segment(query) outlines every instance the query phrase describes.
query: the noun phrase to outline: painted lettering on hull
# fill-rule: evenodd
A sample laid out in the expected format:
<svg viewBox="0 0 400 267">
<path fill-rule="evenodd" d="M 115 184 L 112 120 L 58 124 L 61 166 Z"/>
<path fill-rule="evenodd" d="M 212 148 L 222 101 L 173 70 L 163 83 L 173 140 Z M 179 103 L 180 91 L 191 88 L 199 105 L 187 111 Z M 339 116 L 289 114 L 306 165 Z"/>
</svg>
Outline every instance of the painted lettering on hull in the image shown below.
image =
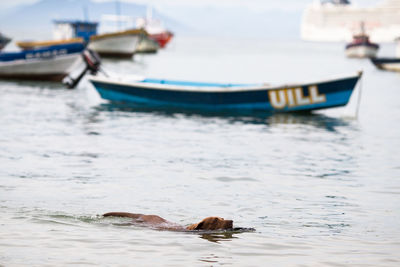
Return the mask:
<svg viewBox="0 0 400 267">
<path fill-rule="evenodd" d="M 308 87 L 308 96 L 304 96 L 302 88 L 292 88 L 286 89 L 272 90 L 268 91 L 269 99 L 272 106 L 276 109 L 282 109 L 286 107 L 295 107 L 326 102 L 326 96 L 323 94 L 319 94 L 318 87 L 314 85 Z"/>
</svg>

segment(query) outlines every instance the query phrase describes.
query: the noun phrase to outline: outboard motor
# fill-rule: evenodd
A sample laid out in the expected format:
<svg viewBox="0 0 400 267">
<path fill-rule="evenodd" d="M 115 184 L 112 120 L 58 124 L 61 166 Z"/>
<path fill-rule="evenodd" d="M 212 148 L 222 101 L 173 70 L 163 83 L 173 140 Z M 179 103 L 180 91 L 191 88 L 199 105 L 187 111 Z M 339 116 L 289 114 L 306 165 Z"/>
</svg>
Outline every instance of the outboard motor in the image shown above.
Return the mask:
<svg viewBox="0 0 400 267">
<path fill-rule="evenodd" d="M 100 69 L 101 61 L 99 54 L 94 51 L 86 48 L 82 55 L 88 69 L 92 75 L 96 75 Z"/>
<path fill-rule="evenodd" d="M 85 68 L 79 76 L 74 79 L 73 78 L 69 76 L 64 79 L 63 82 L 69 89 L 74 89 L 83 77 L 89 70 L 90 74 L 95 75 L 100 71 L 101 59 L 99 55 L 96 52 L 89 49 L 85 49 L 82 54 L 83 59 L 85 63 Z"/>
</svg>

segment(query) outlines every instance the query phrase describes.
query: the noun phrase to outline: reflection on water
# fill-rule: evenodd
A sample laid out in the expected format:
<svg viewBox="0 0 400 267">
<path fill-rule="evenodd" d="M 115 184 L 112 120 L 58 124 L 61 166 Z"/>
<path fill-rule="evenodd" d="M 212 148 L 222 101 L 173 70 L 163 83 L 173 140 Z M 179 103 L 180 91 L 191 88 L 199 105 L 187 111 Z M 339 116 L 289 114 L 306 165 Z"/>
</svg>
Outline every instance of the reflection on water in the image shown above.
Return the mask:
<svg viewBox="0 0 400 267">
<path fill-rule="evenodd" d="M 107 111 L 111 112 L 115 111 L 137 113 L 152 114 L 156 116 L 163 116 L 172 118 L 178 115 L 182 115 L 188 118 L 192 117 L 211 118 L 218 118 L 223 119 L 233 124 L 236 123 L 271 125 L 280 124 L 295 124 L 308 125 L 327 130 L 328 131 L 335 131 L 335 127 L 349 126 L 349 121 L 339 117 L 330 117 L 320 113 L 304 112 L 265 114 L 265 112 L 259 112 L 255 111 L 251 112 L 233 111 L 198 111 L 177 109 L 171 108 L 167 109 L 163 108 L 154 108 L 121 104 L 113 103 L 103 103 L 94 108 L 97 111 Z"/>
<path fill-rule="evenodd" d="M 207 240 L 211 242 L 217 243 L 223 241 L 230 241 L 237 238 L 233 233 L 227 232 L 226 233 L 222 233 L 206 234 L 202 234 L 199 236 L 203 239 Z"/>
<path fill-rule="evenodd" d="M 217 231 L 209 231 L 205 233 L 199 233 L 200 237 L 201 238 L 207 240 L 211 242 L 218 243 L 222 241 L 231 241 L 231 240 L 239 238 L 239 235 L 245 233 L 249 233 L 257 231 L 253 228 L 235 228 L 231 230 Z"/>
</svg>

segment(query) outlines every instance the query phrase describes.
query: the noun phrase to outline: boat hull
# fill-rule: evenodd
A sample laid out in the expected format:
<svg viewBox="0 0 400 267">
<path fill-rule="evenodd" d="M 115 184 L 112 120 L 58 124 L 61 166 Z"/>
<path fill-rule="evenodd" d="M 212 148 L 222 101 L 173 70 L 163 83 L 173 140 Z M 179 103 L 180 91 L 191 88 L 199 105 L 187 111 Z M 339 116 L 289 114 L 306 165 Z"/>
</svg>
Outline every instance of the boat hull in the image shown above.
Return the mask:
<svg viewBox="0 0 400 267">
<path fill-rule="evenodd" d="M 30 50 L 14 53 L 8 53 L 0 54 L 0 78 L 5 79 L 15 79 L 60 81 L 82 62 L 82 58 L 81 54 L 84 48 L 83 44 L 73 44 L 69 45 L 62 45 L 49 48 Z"/>
<path fill-rule="evenodd" d="M 156 53 L 160 47 L 158 43 L 157 42 L 153 40 L 148 38 L 149 37 L 145 37 L 140 40 L 135 52 L 138 53 Z"/>
<path fill-rule="evenodd" d="M 140 36 L 138 35 L 118 35 L 116 36 L 112 36 L 91 40 L 88 46 L 88 48 L 93 50 L 100 54 L 101 56 L 106 57 L 114 57 L 129 58 L 133 56 L 135 52 L 137 46 L 139 42 Z"/>
<path fill-rule="evenodd" d="M 184 86 L 172 85 L 167 82 L 164 84 L 154 84 L 146 82 L 133 82 L 128 83 L 118 82 L 106 78 L 90 77 L 89 79 L 99 93 L 102 98 L 110 101 L 159 108 L 176 108 L 215 111 L 229 110 L 236 111 L 292 112 L 297 111 L 306 111 L 343 106 L 347 104 L 355 86 L 360 77 L 357 75 L 352 77 L 324 82 L 306 84 L 291 86 L 285 86 L 271 87 L 259 85 L 255 86 L 218 87 L 213 85 L 196 87 L 196 85 Z"/>
<path fill-rule="evenodd" d="M 400 58 L 375 58 L 371 59 L 372 63 L 379 69 L 391 71 L 395 71 L 400 72 Z"/>
<path fill-rule="evenodd" d="M 346 48 L 346 56 L 352 58 L 371 58 L 376 57 L 378 51 L 378 47 L 374 46 L 362 45 L 354 45 Z"/>
</svg>

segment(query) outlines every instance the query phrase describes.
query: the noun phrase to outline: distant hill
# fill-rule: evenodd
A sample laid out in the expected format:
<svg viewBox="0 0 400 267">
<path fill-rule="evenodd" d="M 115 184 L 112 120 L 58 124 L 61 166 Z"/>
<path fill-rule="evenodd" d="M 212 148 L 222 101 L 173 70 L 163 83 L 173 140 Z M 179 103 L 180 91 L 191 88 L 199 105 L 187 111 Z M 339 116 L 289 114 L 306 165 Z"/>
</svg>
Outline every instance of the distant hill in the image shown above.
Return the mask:
<svg viewBox="0 0 400 267">
<path fill-rule="evenodd" d="M 84 20 L 85 16 L 85 9 L 87 10 L 87 14 L 90 21 L 100 21 L 101 15 L 106 14 L 116 14 L 116 6 L 115 1 L 107 2 L 93 2 L 89 0 L 42 0 L 34 4 L 22 6 L 13 10 L 7 14 L 0 17 L 0 28 L 6 34 L 16 39 L 41 39 L 52 38 L 53 20 L 58 19 L 75 19 Z M 120 1 L 120 14 L 128 16 L 139 17 L 145 16 L 147 7 L 144 5 L 124 2 Z M 179 31 L 186 31 L 187 27 L 154 9 L 153 17 L 161 19 L 166 27 Z"/>
<path fill-rule="evenodd" d="M 178 35 L 207 36 L 222 36 L 239 38 L 288 39 L 299 38 L 301 15 L 302 10 L 278 9 L 257 10 L 250 4 L 240 7 L 236 6 L 224 8 L 215 6 L 192 6 L 188 5 L 182 6 L 172 6 L 165 10 L 153 10 L 153 17 L 160 19 L 166 27 Z M 53 19 L 75 19 L 84 20 L 86 10 L 90 21 L 100 21 L 101 16 L 105 14 L 116 14 L 116 1 L 100 2 L 94 2 L 90 0 L 42 0 L 34 4 L 20 6 L 0 16 L 0 31 L 16 40 L 27 39 L 34 39 L 38 40 L 52 38 Z M 147 7 L 142 4 L 129 3 L 120 1 L 121 15 L 136 17 L 145 16 Z"/>
</svg>

